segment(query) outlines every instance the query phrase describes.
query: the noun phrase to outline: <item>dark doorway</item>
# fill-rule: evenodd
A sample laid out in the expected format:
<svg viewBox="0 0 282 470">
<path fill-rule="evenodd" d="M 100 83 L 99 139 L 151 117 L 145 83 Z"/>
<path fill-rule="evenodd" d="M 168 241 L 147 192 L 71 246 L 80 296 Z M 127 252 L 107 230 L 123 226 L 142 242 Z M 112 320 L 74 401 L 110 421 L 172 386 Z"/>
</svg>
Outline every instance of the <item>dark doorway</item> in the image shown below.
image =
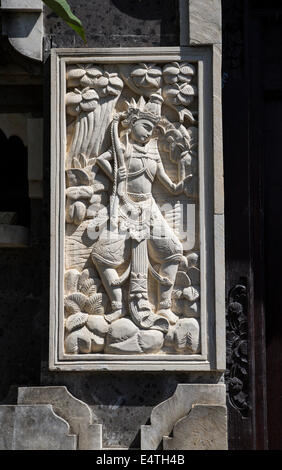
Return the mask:
<svg viewBox="0 0 282 470">
<path fill-rule="evenodd" d="M 230 315 L 234 315 L 234 292 L 245 292 L 244 300 L 236 299 L 238 312 L 246 318 L 246 322 L 242 322 L 243 331 L 239 335 L 246 334 L 248 348 L 243 351 L 229 338 L 228 348 L 237 347 L 231 354 L 231 358 L 235 357 L 244 373 L 240 377 L 241 383 L 235 381 L 231 384 L 227 373 L 229 416 L 229 449 L 282 449 L 282 299 L 281 295 L 282 237 L 282 214 L 280 209 L 282 198 L 282 156 L 281 147 L 282 123 L 282 53 L 280 45 L 282 40 L 282 2 L 223 0 L 223 111 L 226 215 L 227 326 Z M 237 401 L 233 399 L 236 392 Z"/>
</svg>

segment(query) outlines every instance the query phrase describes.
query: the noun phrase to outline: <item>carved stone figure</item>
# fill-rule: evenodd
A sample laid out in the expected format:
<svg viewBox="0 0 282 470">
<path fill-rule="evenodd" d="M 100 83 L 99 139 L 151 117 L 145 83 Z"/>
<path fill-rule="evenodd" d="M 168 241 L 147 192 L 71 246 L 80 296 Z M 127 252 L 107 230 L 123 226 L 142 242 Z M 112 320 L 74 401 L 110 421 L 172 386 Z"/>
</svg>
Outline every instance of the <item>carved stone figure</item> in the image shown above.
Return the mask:
<svg viewBox="0 0 282 470">
<path fill-rule="evenodd" d="M 66 283 L 65 288 L 66 336 L 65 347 L 67 353 L 96 353 L 123 354 L 168 353 L 189 354 L 199 352 L 199 282 L 198 253 L 185 249 L 179 229 L 183 201 L 197 203 L 197 151 L 198 137 L 195 117 L 188 107 L 197 93 L 197 86 L 190 83 L 197 72 L 194 65 L 173 62 L 162 67 L 148 64 L 112 66 L 80 65 L 68 67 L 67 76 L 69 90 L 66 97 L 67 127 L 67 146 L 66 169 L 67 178 L 66 227 Z M 171 210 L 161 211 L 159 193 L 164 200 L 172 200 Z M 181 202 L 175 200 L 175 196 L 182 198 Z M 187 128 L 187 121 L 194 125 Z"/>
</svg>

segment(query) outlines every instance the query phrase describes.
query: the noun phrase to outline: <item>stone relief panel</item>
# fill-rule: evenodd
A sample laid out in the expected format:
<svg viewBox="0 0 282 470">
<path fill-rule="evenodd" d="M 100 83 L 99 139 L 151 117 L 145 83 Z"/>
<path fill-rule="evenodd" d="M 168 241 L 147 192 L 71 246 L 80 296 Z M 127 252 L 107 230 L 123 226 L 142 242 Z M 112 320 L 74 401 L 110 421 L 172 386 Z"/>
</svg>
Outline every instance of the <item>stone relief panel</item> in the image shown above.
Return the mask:
<svg viewBox="0 0 282 470">
<path fill-rule="evenodd" d="M 199 352 L 199 280 L 198 253 L 194 250 L 195 246 L 185 247 L 185 239 L 181 239 L 183 212 L 187 205 L 186 199 L 196 203 L 197 183 L 197 67 L 190 63 L 171 62 L 161 66 L 149 63 L 115 65 L 77 64 L 68 66 L 66 76 L 67 82 L 66 105 L 67 141 L 66 164 L 67 183 L 66 196 L 65 335 L 65 353 L 93 353 L 128 354 L 167 353 L 194 354 Z M 188 222 L 195 227 L 195 220 Z M 170 203 L 164 203 L 169 197 Z"/>
<path fill-rule="evenodd" d="M 190 60 L 176 60 L 171 59 L 118 61 L 78 57 L 64 63 L 60 73 L 64 82 L 60 89 L 62 135 L 66 135 L 61 148 L 61 169 L 65 174 L 65 203 L 62 208 L 65 215 L 63 245 L 63 313 L 59 318 L 60 354 L 71 362 L 80 359 L 94 361 L 122 359 L 150 360 L 206 359 L 206 313 L 202 299 L 201 271 L 203 266 L 201 248 L 201 220 L 199 145 L 199 123 L 202 118 L 200 105 L 204 82 L 199 79 L 199 60 L 192 56 Z"/>
</svg>

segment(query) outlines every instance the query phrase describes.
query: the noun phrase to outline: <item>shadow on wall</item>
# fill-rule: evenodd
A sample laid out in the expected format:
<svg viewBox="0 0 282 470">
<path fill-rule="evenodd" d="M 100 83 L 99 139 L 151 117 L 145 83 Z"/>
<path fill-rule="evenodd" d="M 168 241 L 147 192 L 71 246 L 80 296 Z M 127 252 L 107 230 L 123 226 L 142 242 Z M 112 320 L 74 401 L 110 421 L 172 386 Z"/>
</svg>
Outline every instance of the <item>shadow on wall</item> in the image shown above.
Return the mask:
<svg viewBox="0 0 282 470">
<path fill-rule="evenodd" d="M 134 1 L 130 0 L 111 0 L 111 2 L 120 12 L 137 19 L 147 21 L 160 21 L 160 45 L 168 45 L 167 40 L 169 35 L 179 37 L 179 10 L 178 1 L 172 0 L 157 0 L 153 1 L 149 0 L 138 0 Z M 178 45 L 178 40 L 177 43 L 172 45 Z"/>
<path fill-rule="evenodd" d="M 13 135 L 8 138 L 6 136 L 0 128 L 0 146 L 2 153 L 1 163 L 2 175 L 1 183 L 0 188 L 0 212 L 17 212 L 17 224 L 28 227 L 30 223 L 30 201 L 28 191 L 28 163 L 27 148 L 19 137 Z"/>
<path fill-rule="evenodd" d="M 135 18 L 146 20 L 155 20 L 160 19 L 165 22 L 167 22 L 167 26 L 169 26 L 171 18 L 175 16 L 178 7 L 178 3 L 173 0 L 157 0 L 152 2 L 151 0 L 138 0 L 134 1 L 130 0 L 111 0 L 114 6 L 122 12 L 126 14 Z"/>
</svg>

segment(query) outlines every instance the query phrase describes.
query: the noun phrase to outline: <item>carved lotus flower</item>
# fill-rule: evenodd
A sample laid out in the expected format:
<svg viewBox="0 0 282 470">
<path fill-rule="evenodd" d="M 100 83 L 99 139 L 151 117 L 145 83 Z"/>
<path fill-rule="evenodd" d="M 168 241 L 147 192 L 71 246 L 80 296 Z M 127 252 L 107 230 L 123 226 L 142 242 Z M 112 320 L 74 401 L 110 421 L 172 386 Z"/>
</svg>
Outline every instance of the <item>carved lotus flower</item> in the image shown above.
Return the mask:
<svg viewBox="0 0 282 470">
<path fill-rule="evenodd" d="M 197 91 L 196 87 L 185 82 L 183 83 L 176 83 L 169 85 L 165 86 L 163 92 L 166 99 L 169 104 L 173 106 L 188 106 L 192 102 Z"/>
<path fill-rule="evenodd" d="M 168 84 L 174 84 L 178 82 L 190 83 L 192 79 L 195 74 L 195 67 L 188 63 L 183 63 L 179 64 L 178 62 L 172 62 L 172 63 L 165 65 L 163 69 L 163 73 L 164 81 Z"/>
<path fill-rule="evenodd" d="M 96 84 L 98 92 L 99 92 L 100 96 L 104 97 L 108 95 L 118 96 L 120 93 L 123 87 L 123 81 L 119 78 L 117 73 L 113 72 L 114 73 L 105 72 L 104 74 L 97 79 Z"/>
<path fill-rule="evenodd" d="M 88 86 L 91 87 L 95 86 L 97 79 L 103 75 L 103 71 L 100 67 L 89 64 L 86 65 L 81 64 L 77 65 L 72 65 L 67 68 L 66 79 L 67 77 L 67 87 L 75 87 L 79 86 L 86 87 Z"/>
<path fill-rule="evenodd" d="M 163 137 L 163 141 L 161 144 L 163 150 L 170 153 L 170 158 L 174 163 L 178 163 L 186 157 L 187 164 L 191 164 L 190 147 L 190 143 L 191 139 L 187 129 L 182 124 L 178 123 L 173 123 L 165 130 L 165 134 Z"/>
<path fill-rule="evenodd" d="M 161 84 L 162 75 L 162 71 L 160 67 L 159 67 L 154 64 L 149 64 L 141 63 L 134 67 L 131 73 L 132 80 L 137 87 L 159 89 Z"/>
<path fill-rule="evenodd" d="M 77 116 L 81 111 L 88 113 L 92 111 L 96 108 L 99 97 L 97 93 L 94 89 L 89 89 L 91 88 L 87 87 L 82 90 L 75 88 L 74 91 L 70 92 L 66 94 L 66 98 L 65 100 L 67 113 L 73 116 Z"/>
</svg>

